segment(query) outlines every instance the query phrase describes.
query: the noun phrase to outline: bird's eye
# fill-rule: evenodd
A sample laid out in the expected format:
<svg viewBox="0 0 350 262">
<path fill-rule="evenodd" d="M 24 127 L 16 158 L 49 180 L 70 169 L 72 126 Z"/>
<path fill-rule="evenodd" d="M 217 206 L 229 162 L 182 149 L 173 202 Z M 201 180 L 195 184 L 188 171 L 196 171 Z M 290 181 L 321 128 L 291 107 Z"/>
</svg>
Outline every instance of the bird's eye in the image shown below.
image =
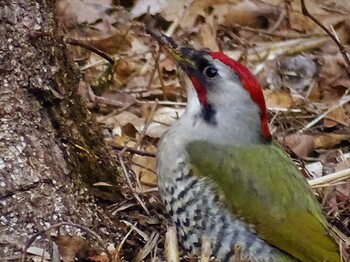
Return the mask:
<svg viewBox="0 0 350 262">
<path fill-rule="evenodd" d="M 212 78 L 216 77 L 218 72 L 218 71 L 215 67 L 211 66 L 209 66 L 204 69 L 204 73 L 207 77 Z"/>
</svg>

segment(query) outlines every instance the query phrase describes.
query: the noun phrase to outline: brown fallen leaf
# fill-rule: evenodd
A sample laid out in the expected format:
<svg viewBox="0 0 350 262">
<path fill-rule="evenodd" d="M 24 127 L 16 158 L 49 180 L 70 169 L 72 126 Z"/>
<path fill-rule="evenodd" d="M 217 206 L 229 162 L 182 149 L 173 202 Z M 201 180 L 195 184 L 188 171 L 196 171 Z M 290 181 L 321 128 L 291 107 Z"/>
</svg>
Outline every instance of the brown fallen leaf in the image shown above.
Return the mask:
<svg viewBox="0 0 350 262">
<path fill-rule="evenodd" d="M 141 184 L 148 186 L 157 186 L 156 164 L 156 160 L 154 157 L 150 157 L 142 156 L 135 154 L 132 159 L 132 162 L 133 170 L 140 176 L 140 180 Z M 143 152 L 144 151 L 155 153 L 156 151 L 156 147 L 152 145 L 143 148 Z"/>
<path fill-rule="evenodd" d="M 339 124 L 348 125 L 349 121 L 349 117 L 347 116 L 343 107 L 341 106 L 336 108 L 335 109 L 328 113 L 323 122 L 325 127 L 329 128 L 337 126 Z"/>
<path fill-rule="evenodd" d="M 316 150 L 317 149 L 320 148 L 329 148 L 333 147 L 337 145 L 341 142 L 350 139 L 350 134 L 337 134 L 332 133 L 328 134 L 322 135 L 315 137 L 314 141 Z"/>
<path fill-rule="evenodd" d="M 322 148 L 324 149 L 334 147 L 342 141 L 350 139 L 350 134 L 336 134 L 332 133 L 316 136 L 301 134 L 293 134 L 288 136 L 283 139 L 278 140 L 286 145 L 298 156 L 303 158 L 308 156 L 311 152 L 317 149 Z"/>
<path fill-rule="evenodd" d="M 92 248 L 87 240 L 77 236 L 59 235 L 61 236 L 57 236 L 53 237 L 54 242 L 56 243 L 59 249 L 59 252 L 64 262 L 76 261 L 75 260 L 76 258 L 81 259 L 88 259 L 89 257 L 97 254 L 97 251 L 93 248 Z"/>
<path fill-rule="evenodd" d="M 288 146 L 298 157 L 304 158 L 308 156 L 311 152 L 315 150 L 315 146 L 314 137 L 310 135 L 297 134 L 293 134 L 288 136 L 283 139 L 284 144 Z"/>
<path fill-rule="evenodd" d="M 290 94 L 291 93 L 289 93 L 285 91 L 279 91 L 263 90 L 264 95 L 267 107 L 270 108 L 283 108 L 287 109 L 291 108 L 293 104 L 293 100 Z"/>
<path fill-rule="evenodd" d="M 204 47 L 208 48 L 213 51 L 219 51 L 219 47 L 216 40 L 216 28 L 213 27 L 215 26 L 208 23 L 206 23 L 200 26 L 199 36 L 200 40 L 200 41 Z"/>
<path fill-rule="evenodd" d="M 229 27 L 235 24 L 243 26 L 248 26 L 254 28 L 265 28 L 268 19 L 277 20 L 283 9 L 278 5 L 266 3 L 266 1 L 244 0 L 246 1 L 227 1 L 218 6 L 216 5 L 212 15 L 219 18 L 218 22 L 223 25 Z"/>
</svg>

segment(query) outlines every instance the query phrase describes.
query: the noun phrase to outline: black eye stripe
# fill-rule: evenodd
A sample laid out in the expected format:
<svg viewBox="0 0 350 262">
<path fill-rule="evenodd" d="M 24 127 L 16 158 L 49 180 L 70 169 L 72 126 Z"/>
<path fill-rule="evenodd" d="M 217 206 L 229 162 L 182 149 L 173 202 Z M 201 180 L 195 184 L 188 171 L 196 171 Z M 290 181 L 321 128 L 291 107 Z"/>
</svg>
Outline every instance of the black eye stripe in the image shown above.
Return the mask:
<svg viewBox="0 0 350 262">
<path fill-rule="evenodd" d="M 204 59 L 200 59 L 197 63 L 198 68 L 202 73 L 207 67 L 211 66 L 211 64 L 208 60 Z"/>
<path fill-rule="evenodd" d="M 198 72 L 204 76 L 210 78 L 212 78 L 216 76 L 217 74 L 217 70 L 214 65 L 211 64 L 208 60 L 203 58 L 198 58 L 196 65 L 197 63 Z"/>
</svg>

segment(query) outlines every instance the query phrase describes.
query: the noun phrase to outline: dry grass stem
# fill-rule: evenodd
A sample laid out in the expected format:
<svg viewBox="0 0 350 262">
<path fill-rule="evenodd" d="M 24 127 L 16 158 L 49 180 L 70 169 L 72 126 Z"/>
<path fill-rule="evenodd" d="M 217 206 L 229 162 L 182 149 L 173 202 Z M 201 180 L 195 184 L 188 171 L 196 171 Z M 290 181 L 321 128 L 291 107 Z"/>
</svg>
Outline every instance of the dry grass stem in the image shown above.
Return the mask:
<svg viewBox="0 0 350 262">
<path fill-rule="evenodd" d="M 147 256 L 149 254 L 150 254 L 153 249 L 156 245 L 159 238 L 159 234 L 155 232 L 152 232 L 150 238 L 149 236 L 148 240 L 144 246 L 138 253 L 136 256 L 134 261 L 136 262 L 140 262 L 144 260 Z"/>
<path fill-rule="evenodd" d="M 161 105 L 178 106 L 185 106 L 188 104 L 185 102 L 167 101 L 162 100 L 160 101 L 142 101 L 138 100 L 137 103 L 144 104 L 153 104 L 158 103 L 156 104 Z"/>
<path fill-rule="evenodd" d="M 70 38 L 66 38 L 65 41 L 67 43 L 73 45 L 82 47 L 90 51 L 95 53 L 106 60 L 107 61 L 112 65 L 114 65 L 115 62 L 109 55 L 98 49 L 93 46 L 86 44 L 78 40 Z"/>
<path fill-rule="evenodd" d="M 129 174 L 126 168 L 123 160 L 121 156 L 118 156 L 118 159 L 121 165 L 123 172 L 124 175 L 126 179 L 127 183 L 135 198 L 139 203 L 143 209 L 146 213 L 148 215 L 150 215 L 150 213 L 146 206 L 140 198 L 133 187 L 130 179 Z"/>
<path fill-rule="evenodd" d="M 124 237 L 120 243 L 117 248 L 117 251 L 114 257 L 114 261 L 120 261 L 119 256 L 120 250 L 121 252 L 122 247 L 127 239 L 131 233 L 136 227 L 135 227 L 137 223 L 135 223 L 127 233 Z M 123 222 L 126 224 L 124 220 Z"/>
<path fill-rule="evenodd" d="M 155 157 L 155 153 L 139 150 L 134 149 L 134 148 L 123 146 L 116 145 L 112 145 L 112 148 L 118 150 L 125 152 L 129 152 L 135 154 L 143 156 L 151 157 Z"/>
<path fill-rule="evenodd" d="M 149 240 L 149 236 L 145 233 L 136 227 L 136 222 L 135 224 L 131 224 L 131 223 L 125 220 L 122 220 L 122 222 L 126 225 L 130 227 L 138 234 L 147 242 Z"/>
<path fill-rule="evenodd" d="M 344 170 L 327 175 L 317 178 L 313 179 L 308 181 L 311 187 L 318 187 L 331 186 L 335 184 L 335 183 L 339 183 L 340 181 L 344 181 L 348 179 L 350 179 L 350 168 Z"/>
<path fill-rule="evenodd" d="M 169 227 L 168 227 L 166 234 L 165 245 L 165 251 L 166 261 L 169 262 L 179 262 L 179 251 L 177 238 L 176 233 L 176 228 L 173 226 Z"/>
<path fill-rule="evenodd" d="M 327 111 L 320 115 L 316 118 L 303 127 L 302 129 L 298 131 L 298 133 L 302 133 L 310 128 L 327 116 L 327 114 L 328 114 L 332 111 L 338 107 L 342 106 L 349 102 L 350 102 L 350 96 L 347 95 L 347 92 L 342 98 L 337 101 L 339 102 L 329 108 Z"/>
<path fill-rule="evenodd" d="M 206 235 L 203 235 L 202 240 L 201 257 L 201 262 L 208 262 L 210 261 L 210 257 L 212 252 L 212 241 L 210 237 Z"/>
<path fill-rule="evenodd" d="M 149 126 L 152 122 L 155 114 L 155 110 L 156 110 L 158 104 L 158 100 L 156 99 L 154 104 L 152 105 L 150 114 L 149 114 L 144 127 L 138 139 L 133 148 L 135 150 L 139 149 L 138 148 L 141 144 L 144 137 Z"/>
<path fill-rule="evenodd" d="M 252 48 L 247 49 L 247 60 L 251 62 L 257 62 L 261 61 L 261 58 L 267 58 L 271 59 L 283 54 L 290 55 L 298 54 L 299 53 L 309 51 L 313 49 L 319 48 L 330 39 L 327 37 L 322 36 L 320 37 L 316 37 L 305 39 L 306 38 L 295 39 L 273 43 L 266 44 Z M 234 59 L 238 59 L 242 55 L 242 51 L 224 51 L 224 53 Z"/>
</svg>

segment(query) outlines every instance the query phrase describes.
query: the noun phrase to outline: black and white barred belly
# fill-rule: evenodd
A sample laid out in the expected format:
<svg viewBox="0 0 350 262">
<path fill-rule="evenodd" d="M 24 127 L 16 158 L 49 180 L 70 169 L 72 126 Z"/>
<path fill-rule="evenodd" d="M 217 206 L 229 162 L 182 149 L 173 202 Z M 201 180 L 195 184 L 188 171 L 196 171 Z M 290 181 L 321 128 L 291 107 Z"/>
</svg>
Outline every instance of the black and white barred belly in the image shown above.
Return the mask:
<svg viewBox="0 0 350 262">
<path fill-rule="evenodd" d="M 161 186 L 161 193 L 167 212 L 176 226 L 179 240 L 183 247 L 191 254 L 196 255 L 200 255 L 202 239 L 204 235 L 210 238 L 212 242 L 212 255 L 222 261 L 229 261 L 234 255 L 234 246 L 239 244 L 242 248 L 244 258 L 253 258 L 257 261 L 277 261 L 276 258 L 280 254 L 285 257 L 285 254 L 277 249 L 271 246 L 257 236 L 249 226 L 231 214 L 225 208 L 220 202 L 218 195 L 214 191 L 208 182 L 195 176 L 190 173 L 186 172 L 186 168 L 180 168 L 176 174 L 168 181 L 167 185 Z M 185 167 L 184 163 L 180 166 Z"/>
</svg>

